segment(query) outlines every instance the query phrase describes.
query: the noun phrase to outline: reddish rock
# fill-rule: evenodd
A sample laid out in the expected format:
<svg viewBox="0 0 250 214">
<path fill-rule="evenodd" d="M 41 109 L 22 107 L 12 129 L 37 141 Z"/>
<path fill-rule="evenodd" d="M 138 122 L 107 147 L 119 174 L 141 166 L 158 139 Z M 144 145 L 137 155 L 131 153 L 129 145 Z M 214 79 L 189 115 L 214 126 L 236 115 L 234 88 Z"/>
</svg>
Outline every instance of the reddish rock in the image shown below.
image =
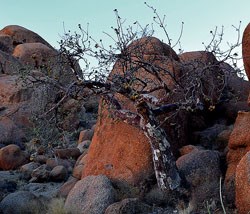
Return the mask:
<svg viewBox="0 0 250 214">
<path fill-rule="evenodd" d="M 250 78 L 250 22 L 245 29 L 243 34 L 242 43 L 242 53 L 244 65 L 245 70 L 249 80 Z"/>
<path fill-rule="evenodd" d="M 250 145 L 250 135 L 248 131 L 250 130 L 250 112 L 240 112 L 239 111 L 238 116 L 235 122 L 233 130 L 230 136 L 229 143 L 229 149 L 236 149 L 240 147 L 242 148 L 245 147 L 249 147 Z"/>
<path fill-rule="evenodd" d="M 183 147 L 178 151 L 180 152 L 180 156 L 182 156 L 195 151 L 199 151 L 197 150 L 201 149 L 196 146 L 192 145 L 188 145 Z"/>
<path fill-rule="evenodd" d="M 63 87 L 71 82 L 75 80 L 75 76 L 71 71 L 70 67 L 63 56 L 60 56 L 58 51 L 51 47 L 48 43 L 35 33 L 19 26 L 8 26 L 0 31 L 0 106 L 1 120 L 6 118 L 11 119 L 14 129 L 8 130 L 4 126 L 2 131 L 2 122 L 0 122 L 0 131 L 4 133 L 0 138 L 7 135 L 11 137 L 8 139 L 9 143 L 16 142 L 16 140 L 21 143 L 23 136 L 19 132 L 20 129 L 25 135 L 27 141 L 31 138 L 32 132 L 34 126 L 42 126 L 46 129 L 47 125 L 41 124 L 41 120 L 38 121 L 32 120 L 31 115 L 41 115 L 51 107 L 54 106 L 56 99 L 60 99 L 59 90 L 51 85 L 37 84 L 33 87 L 28 81 L 22 81 L 26 76 L 30 80 L 46 78 L 46 75 L 56 78 Z M 58 112 L 59 121 L 63 121 L 59 125 L 63 130 L 72 131 L 79 128 L 80 120 L 80 113 L 82 117 L 83 110 L 82 103 L 74 101 L 77 105 L 73 112 L 71 107 L 70 110 L 70 115 L 65 116 L 64 112 Z M 65 106 L 72 107 L 70 103 Z M 47 134 L 46 130 L 42 130 L 42 132 Z M 19 135 L 19 138 L 15 137 Z"/>
<path fill-rule="evenodd" d="M 0 149 L 0 169 L 5 170 L 11 170 L 16 169 L 20 166 L 28 162 L 27 155 L 16 145 L 12 144 L 10 145 L 9 145 Z"/>
<path fill-rule="evenodd" d="M 0 120 L 0 129 L 1 133 L 0 138 L 0 143 L 7 144 L 14 143 L 12 144 L 19 143 L 20 143 L 24 141 L 25 139 L 25 135 L 22 130 L 18 128 L 16 124 L 10 119 L 7 117 L 2 117 Z"/>
<path fill-rule="evenodd" d="M 204 66 L 216 63 L 217 61 L 215 57 L 211 52 L 203 51 L 195 51 L 191 52 L 186 52 L 182 54 L 179 55 L 180 61 L 182 61 L 184 63 L 189 64 L 198 63 L 202 63 Z"/>
<path fill-rule="evenodd" d="M 222 88 L 221 80 L 224 76 L 224 72 L 218 67 L 220 66 L 215 66 L 218 62 L 215 57 L 213 53 L 205 51 L 196 51 L 192 52 L 187 52 L 179 55 L 180 60 L 185 68 L 183 72 L 183 76 L 181 80 L 182 85 L 184 82 L 184 87 L 190 87 L 190 81 L 198 76 L 202 82 L 202 87 L 198 90 L 202 90 L 202 94 L 198 95 L 201 102 L 205 104 L 209 108 L 210 105 L 214 105 L 217 102 L 221 95 L 221 91 L 217 89 Z M 213 87 L 210 87 L 212 83 Z"/>
<path fill-rule="evenodd" d="M 50 60 L 52 62 L 58 53 L 53 49 L 52 49 L 45 45 L 41 43 L 26 43 L 24 44 L 17 45 L 15 49 L 14 48 L 13 56 L 20 60 L 23 64 L 27 64 L 36 68 L 42 68 L 42 66 L 48 65 Z"/>
<path fill-rule="evenodd" d="M 72 176 L 80 180 L 82 175 L 83 167 L 84 169 L 84 164 L 80 164 L 76 165 L 73 169 L 73 171 Z"/>
<path fill-rule="evenodd" d="M 146 55 L 161 56 L 166 56 L 166 57 L 174 59 L 175 61 L 179 61 L 179 57 L 178 56 L 172 48 L 168 45 L 164 43 L 157 38 L 153 37 L 144 37 L 131 43 L 128 47 L 128 52 L 129 52 L 136 56 Z"/>
<path fill-rule="evenodd" d="M 81 131 L 79 136 L 78 143 L 79 144 L 83 142 L 84 141 L 89 140 L 91 141 L 94 134 L 94 131 L 92 129 L 89 129 Z"/>
<path fill-rule="evenodd" d="M 250 190 L 250 152 L 248 152 L 240 161 L 236 169 L 235 183 L 236 183 L 235 187 L 236 197 L 236 205 L 238 213 L 239 214 L 244 214 L 249 213 L 250 209 L 250 194 L 249 196 Z"/>
<path fill-rule="evenodd" d="M 67 148 L 65 149 L 55 149 L 55 155 L 60 158 L 63 159 L 68 159 L 70 158 L 77 159 L 81 154 L 80 150 L 77 148 Z"/>
<path fill-rule="evenodd" d="M 131 55 L 131 60 L 135 62 L 139 60 L 145 61 L 150 64 L 154 65 L 156 67 L 162 68 L 158 73 L 159 77 L 163 80 L 166 85 L 171 89 L 175 86 L 175 82 L 174 78 L 178 79 L 181 74 L 181 66 L 179 62 L 179 58 L 172 48 L 158 39 L 153 37 L 146 37 L 135 41 L 130 44 L 127 49 L 128 53 Z M 151 90 L 158 86 L 162 84 L 156 76 L 142 68 L 137 70 L 133 74 L 135 77 L 147 82 L 147 86 L 142 90 Z M 119 75 L 122 76 L 126 75 L 126 67 L 124 67 L 124 63 L 122 60 L 118 60 L 115 64 L 113 69 L 110 75 L 110 80 L 115 81 L 115 75 Z M 166 95 L 165 90 L 157 90 L 151 93 L 158 97 L 162 97 Z M 138 90 L 142 89 L 142 85 L 135 83 L 131 86 L 135 89 Z M 133 64 L 132 67 L 135 67 L 135 64 Z M 128 67 L 130 66 L 127 61 Z"/>
<path fill-rule="evenodd" d="M 135 184 L 151 175 L 153 172 L 151 149 L 148 140 L 140 129 L 134 127 L 111 117 L 110 114 L 108 105 L 104 104 L 102 99 L 99 106 L 99 118 L 95 128 L 95 132 L 90 146 L 86 163 L 83 172 L 83 177 L 90 175 L 104 174 L 113 179 L 124 180 L 132 184 Z M 133 42 L 129 45 L 127 50 L 131 55 L 133 60 L 143 59 L 152 64 L 166 68 L 167 70 L 162 70 L 159 74 L 168 87 L 172 87 L 175 83 L 171 75 L 178 77 L 180 70 L 179 59 L 175 52 L 170 47 L 154 37 L 146 37 Z M 140 79 L 149 83 L 144 90 L 148 90 L 154 88 L 160 84 L 157 77 L 143 69 L 139 69 L 134 75 Z M 115 65 L 109 77 L 109 81 L 116 81 L 117 75 L 122 76 L 124 75 L 124 65 L 122 60 L 118 60 Z M 123 109 L 126 109 L 134 112 L 135 110 L 133 102 L 125 97 L 117 94 L 116 97 L 119 101 Z M 178 148 L 181 143 L 181 139 L 187 139 L 181 134 L 172 138 L 179 143 L 172 143 Z M 155 90 L 152 94 L 159 98 L 163 98 L 166 95 L 164 90 Z M 132 85 L 131 87 L 138 89 L 142 86 L 136 85 Z M 170 76 L 168 72 L 172 73 Z"/>
<path fill-rule="evenodd" d="M 60 197 L 66 198 L 71 190 L 79 180 L 80 179 L 78 179 L 74 177 L 70 177 L 67 182 L 66 182 L 62 185 L 58 191 L 57 196 Z"/>
<path fill-rule="evenodd" d="M 0 35 L 6 35 L 10 36 L 13 41 L 13 45 L 14 47 L 19 44 L 28 43 L 33 43 L 37 42 L 42 43 L 50 47 L 51 47 L 44 39 L 34 32 L 31 31 L 23 27 L 16 25 L 10 25 L 5 27 L 1 30 L 0 31 Z"/>
<path fill-rule="evenodd" d="M 75 164 L 75 166 L 76 166 L 80 164 L 84 164 L 83 165 L 86 163 L 87 157 L 88 156 L 87 152 L 82 154 L 81 153 L 81 157 L 80 155 Z"/>
<path fill-rule="evenodd" d="M 22 102 L 28 100 L 31 96 L 31 90 L 26 89 L 23 87 L 21 82 L 18 82 L 18 78 L 20 78 L 16 75 L 1 75 L 0 78 L 0 102 L 3 103 L 7 104 L 16 103 Z"/>
<path fill-rule="evenodd" d="M 225 185 L 227 196 L 228 201 L 231 203 L 235 202 L 234 201 L 235 189 L 235 174 L 236 168 L 239 162 L 242 158 L 250 149 L 250 136 L 249 132 L 250 128 L 250 112 L 239 112 L 232 132 L 229 139 L 229 146 L 228 144 L 229 150 L 227 156 L 227 166 L 228 166 L 225 179 Z"/>
<path fill-rule="evenodd" d="M 87 150 L 89 147 L 91 143 L 91 141 L 89 140 L 85 140 L 80 143 L 78 143 L 77 148 L 81 151 L 79 152 L 84 153 L 86 150 L 87 152 Z"/>
<path fill-rule="evenodd" d="M 83 178 L 90 175 L 97 175 L 102 174 L 106 175 L 110 178 L 117 180 L 122 180 L 132 184 L 136 184 L 149 176 L 153 173 L 153 169 L 151 149 L 148 140 L 140 130 L 121 121 L 115 120 L 112 119 L 107 111 L 102 111 L 102 116 L 99 117 L 92 142 L 90 146 L 82 177 Z"/>
</svg>

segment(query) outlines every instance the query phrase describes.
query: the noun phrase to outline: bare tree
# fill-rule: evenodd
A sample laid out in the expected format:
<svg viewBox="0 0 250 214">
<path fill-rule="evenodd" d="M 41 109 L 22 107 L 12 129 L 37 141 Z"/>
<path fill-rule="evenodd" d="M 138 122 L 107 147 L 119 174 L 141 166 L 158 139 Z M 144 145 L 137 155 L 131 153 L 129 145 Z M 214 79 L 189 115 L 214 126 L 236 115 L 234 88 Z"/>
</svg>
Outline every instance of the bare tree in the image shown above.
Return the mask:
<svg viewBox="0 0 250 214">
<path fill-rule="evenodd" d="M 194 112 L 197 111 L 211 111 L 215 109 L 216 104 L 222 101 L 227 83 L 228 74 L 226 74 L 222 68 L 224 63 L 229 59 L 234 60 L 238 57 L 233 51 L 239 44 L 239 40 L 234 44 L 225 52 L 220 51 L 219 46 L 223 37 L 223 33 L 218 34 L 217 29 L 211 33 L 213 37 L 211 43 L 205 46 L 208 54 L 212 59 L 212 63 L 206 64 L 202 60 L 198 61 L 194 60 L 190 62 L 181 63 L 177 54 L 173 51 L 172 47 L 180 46 L 180 41 L 183 29 L 183 22 L 181 26 L 180 36 L 175 43 L 170 39 L 165 22 L 165 16 L 162 18 L 153 7 L 147 5 L 147 7 L 153 10 L 154 16 L 153 20 L 165 33 L 168 43 L 166 44 L 159 42 L 159 47 L 155 41 L 160 41 L 152 37 L 155 29 L 150 25 L 143 27 L 137 21 L 131 26 L 126 27 L 117 10 L 114 10 L 116 18 L 117 26 L 112 28 L 113 34 L 104 33 L 107 37 L 113 41 L 113 45 L 106 45 L 103 40 L 96 40 L 89 34 L 88 25 L 84 28 L 79 24 L 79 33 L 66 31 L 60 42 L 60 51 L 64 58 L 70 66 L 77 79 L 68 85 L 68 87 L 62 87 L 55 79 L 47 77 L 38 78 L 38 81 L 43 81 L 58 87 L 63 93 L 63 95 L 56 105 L 48 110 L 44 116 L 52 112 L 68 97 L 72 97 L 78 100 L 83 94 L 84 88 L 89 88 L 94 93 L 100 95 L 105 102 L 110 106 L 110 113 L 114 116 L 126 122 L 142 129 L 147 137 L 151 146 L 155 173 L 158 185 L 163 190 L 172 190 L 180 196 L 183 192 L 182 179 L 177 169 L 175 162 L 175 158 L 172 152 L 168 136 L 158 120 L 158 115 L 173 115 L 180 111 Z M 136 110 L 135 112 L 123 108 L 116 96 L 118 94 L 124 96 L 132 102 Z M 96 63 L 92 68 L 89 59 L 94 59 Z M 77 63 L 81 61 L 82 70 L 77 69 Z M 222 57 L 219 61 L 214 58 L 214 54 Z M 119 70 L 119 72 L 112 71 L 113 67 Z M 178 61 L 178 69 L 173 65 Z M 154 54 L 159 51 L 163 53 L 160 55 Z M 237 34 L 240 28 L 236 28 Z M 143 69 L 143 77 L 140 75 Z M 157 93 L 163 95 L 157 97 Z M 148 50 L 153 52 L 149 55 Z"/>
</svg>

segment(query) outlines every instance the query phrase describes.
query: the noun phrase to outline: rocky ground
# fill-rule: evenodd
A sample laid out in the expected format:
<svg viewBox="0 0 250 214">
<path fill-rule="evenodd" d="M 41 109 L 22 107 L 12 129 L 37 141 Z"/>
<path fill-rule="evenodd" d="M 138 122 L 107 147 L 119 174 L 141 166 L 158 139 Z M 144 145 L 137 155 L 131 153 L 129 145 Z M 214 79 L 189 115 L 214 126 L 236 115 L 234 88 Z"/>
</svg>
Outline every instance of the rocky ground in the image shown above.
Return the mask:
<svg viewBox="0 0 250 214">
<path fill-rule="evenodd" d="M 248 130 L 250 130 L 250 117 L 248 96 L 250 87 L 249 82 L 232 75 L 229 79 L 230 92 L 238 96 L 236 101 L 232 99 L 225 103 L 218 105 L 214 111 L 191 115 L 182 113 L 175 118 L 175 125 L 163 127 L 168 132 L 172 145 L 178 169 L 185 178 L 189 188 L 187 201 L 176 201 L 170 192 L 163 192 L 158 188 L 154 173 L 151 149 L 147 139 L 141 130 L 114 118 L 109 115 L 108 106 L 90 93 L 85 100 L 77 101 L 69 98 L 57 109 L 58 127 L 53 126 L 53 117 L 40 121 L 34 115 L 41 115 L 58 100 L 60 93 L 59 89 L 41 84 L 41 80 L 47 75 L 59 80 L 62 85 L 66 86 L 75 77 L 69 74 L 69 68 L 61 61 L 56 50 L 37 34 L 19 26 L 7 26 L 0 31 L 0 191 L 0 213 L 86 213 L 90 214 L 143 213 L 161 214 L 180 213 L 224 213 L 223 208 L 228 213 L 247 213 L 250 209 L 250 185 L 249 181 L 250 173 L 250 140 Z M 178 71 L 181 65 L 188 71 L 191 62 L 195 59 L 204 64 L 208 64 L 216 60 L 209 52 L 188 52 L 179 56 L 159 41 L 153 37 L 152 42 L 157 51 L 150 46 L 145 54 L 149 59 L 151 55 L 164 55 L 169 54 L 170 61 L 163 62 L 171 69 Z M 244 63 L 250 63 L 246 53 L 250 52 L 249 46 L 250 40 L 249 27 L 245 31 L 243 42 L 245 56 Z M 133 107 L 125 97 L 119 97 L 125 108 L 133 111 Z M 230 72 L 231 67 L 224 63 L 220 69 Z M 117 64 L 112 72 L 111 76 L 120 72 L 120 68 Z M 61 65 L 64 69 L 58 69 L 59 60 Z M 139 46 L 132 43 L 131 48 Z M 161 96 L 159 91 L 155 96 Z M 250 76 L 250 70 L 246 73 Z M 33 80 L 27 83 L 27 79 Z M 145 76 L 142 71 L 141 77 Z"/>
</svg>

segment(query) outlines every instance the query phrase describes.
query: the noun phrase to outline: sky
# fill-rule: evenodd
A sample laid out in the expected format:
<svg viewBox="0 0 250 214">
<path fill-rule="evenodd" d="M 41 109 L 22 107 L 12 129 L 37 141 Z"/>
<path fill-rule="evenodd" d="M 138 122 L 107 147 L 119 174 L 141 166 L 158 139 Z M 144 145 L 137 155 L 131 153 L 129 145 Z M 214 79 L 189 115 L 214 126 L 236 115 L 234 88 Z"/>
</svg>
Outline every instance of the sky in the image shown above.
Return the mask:
<svg viewBox="0 0 250 214">
<path fill-rule="evenodd" d="M 78 24 L 85 26 L 89 23 L 90 33 L 97 39 L 105 39 L 103 32 L 112 33 L 111 26 L 115 26 L 115 16 L 113 10 L 117 9 L 121 17 L 126 20 L 124 25 L 130 25 L 136 21 L 138 21 L 143 25 L 152 23 L 154 14 L 144 3 L 145 0 L 109 0 L 104 1 L 98 0 L 45 0 L 41 1 L 27 0 L 0 0 L 1 5 L 0 22 L 0 29 L 8 25 L 19 25 L 29 29 L 37 33 L 50 43 L 53 47 L 59 47 L 58 42 L 63 34 L 65 29 L 73 31 L 77 29 Z M 225 42 L 233 43 L 237 39 L 237 35 L 232 26 L 233 25 L 238 26 L 240 21 L 242 21 L 241 28 L 241 33 L 250 21 L 250 0 L 189 0 L 146 0 L 148 4 L 153 6 L 161 16 L 166 15 L 167 30 L 171 38 L 175 41 L 179 35 L 181 27 L 181 23 L 184 22 L 184 29 L 181 41 L 182 47 L 185 51 L 191 51 L 204 49 L 202 42 L 208 43 L 211 38 L 210 31 L 218 27 L 224 26 Z M 164 41 L 166 38 L 162 32 L 157 30 L 155 36 Z"/>
</svg>

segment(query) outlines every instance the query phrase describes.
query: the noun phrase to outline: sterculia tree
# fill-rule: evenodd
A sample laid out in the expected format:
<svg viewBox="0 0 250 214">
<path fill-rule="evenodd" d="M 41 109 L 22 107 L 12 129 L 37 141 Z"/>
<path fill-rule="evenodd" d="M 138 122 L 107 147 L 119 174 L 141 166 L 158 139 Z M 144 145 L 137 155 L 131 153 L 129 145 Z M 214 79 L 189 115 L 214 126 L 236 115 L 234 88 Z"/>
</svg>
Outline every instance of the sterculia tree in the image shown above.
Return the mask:
<svg viewBox="0 0 250 214">
<path fill-rule="evenodd" d="M 135 28 L 130 26 L 126 28 L 116 9 L 115 11 L 117 26 L 112 28 L 115 34 L 105 34 L 113 41 L 112 45 L 108 45 L 102 40 L 96 40 L 89 35 L 88 26 L 84 29 L 79 24 L 79 33 L 66 32 L 60 43 L 60 51 L 64 58 L 70 66 L 77 79 L 66 88 L 61 88 L 64 94 L 55 107 L 59 106 L 66 97 L 80 98 L 85 88 L 91 89 L 93 93 L 100 95 L 102 99 L 109 107 L 110 114 L 114 117 L 139 128 L 144 132 L 148 139 L 151 147 L 155 174 L 158 185 L 162 190 L 171 190 L 178 195 L 183 194 L 183 179 L 177 169 L 169 137 L 161 121 L 168 123 L 168 119 L 182 112 L 190 113 L 212 111 L 216 108 L 217 104 L 231 98 L 229 94 L 228 79 L 236 74 L 234 69 L 224 62 L 229 59 L 234 60 L 238 56 L 232 52 L 239 43 L 234 44 L 225 52 L 221 52 L 219 48 L 222 37 L 216 38 L 217 32 L 211 32 L 213 36 L 211 43 L 206 46 L 206 50 L 202 52 L 178 56 L 172 48 L 179 44 L 179 38 L 174 45 L 165 28 L 164 21 L 153 8 L 154 20 L 165 33 L 168 45 L 153 36 L 153 30 L 148 27 L 142 27 L 138 22 L 134 23 Z M 121 97 L 133 104 L 134 110 L 124 109 L 121 103 Z M 77 64 L 82 60 L 82 67 L 80 70 Z M 57 85 L 56 81 L 50 80 L 52 84 Z M 214 56 L 220 56 L 219 61 Z M 92 67 L 90 62 L 94 64 Z"/>
</svg>

